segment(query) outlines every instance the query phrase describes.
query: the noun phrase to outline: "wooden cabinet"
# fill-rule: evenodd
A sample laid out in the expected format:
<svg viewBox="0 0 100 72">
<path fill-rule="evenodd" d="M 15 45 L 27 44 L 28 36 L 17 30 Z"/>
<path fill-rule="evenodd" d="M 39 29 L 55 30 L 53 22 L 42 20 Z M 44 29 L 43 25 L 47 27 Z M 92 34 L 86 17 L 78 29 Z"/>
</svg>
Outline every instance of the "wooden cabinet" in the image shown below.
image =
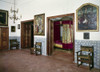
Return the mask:
<svg viewBox="0 0 100 72">
<path fill-rule="evenodd" d="M 0 27 L 0 50 L 7 49 L 9 48 L 9 28 L 7 27 Z"/>
<path fill-rule="evenodd" d="M 28 20 L 30 21 L 22 21 L 21 24 L 21 48 L 29 48 L 33 47 L 33 43 L 34 45 L 33 40 L 33 20 Z"/>
</svg>

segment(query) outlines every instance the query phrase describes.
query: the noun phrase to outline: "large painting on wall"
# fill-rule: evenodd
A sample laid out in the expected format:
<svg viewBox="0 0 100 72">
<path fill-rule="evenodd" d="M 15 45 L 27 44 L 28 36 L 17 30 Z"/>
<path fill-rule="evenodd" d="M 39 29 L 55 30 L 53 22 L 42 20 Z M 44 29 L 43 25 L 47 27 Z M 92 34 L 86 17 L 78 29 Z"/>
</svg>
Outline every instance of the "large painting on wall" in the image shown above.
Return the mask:
<svg viewBox="0 0 100 72">
<path fill-rule="evenodd" d="M 34 18 L 34 35 L 45 35 L 45 14 L 38 14 L 40 15 L 35 15 Z"/>
<path fill-rule="evenodd" d="M 99 7 L 95 5 L 90 3 L 85 3 L 87 4 L 84 4 L 79 8 L 76 10 L 76 26 L 77 24 L 76 29 L 77 31 L 84 32 L 97 31 L 99 31 L 99 23 L 98 18 L 99 14 L 98 16 Z"/>
<path fill-rule="evenodd" d="M 4 10 L 0 10 L 0 26 L 8 26 L 8 11 Z"/>
</svg>

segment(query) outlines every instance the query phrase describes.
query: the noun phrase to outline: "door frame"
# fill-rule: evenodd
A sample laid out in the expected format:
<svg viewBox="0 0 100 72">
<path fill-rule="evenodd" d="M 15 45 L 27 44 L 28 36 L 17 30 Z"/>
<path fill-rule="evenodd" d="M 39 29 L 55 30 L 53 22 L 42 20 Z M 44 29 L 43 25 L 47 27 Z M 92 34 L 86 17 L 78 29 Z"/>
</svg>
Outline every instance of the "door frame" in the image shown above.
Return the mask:
<svg viewBox="0 0 100 72">
<path fill-rule="evenodd" d="M 21 44 L 21 48 L 23 48 L 22 44 L 23 42 L 23 38 L 22 38 L 23 36 L 22 33 L 23 35 L 22 31 L 23 32 L 22 28 L 24 23 L 31 22 L 32 20 L 34 24 L 34 20 L 35 19 L 31 19 L 29 20 L 21 21 Z M 33 47 L 34 45 L 34 30 L 33 32 Z M 33 24 L 33 29 L 34 27 L 34 26 Z"/>
<path fill-rule="evenodd" d="M 70 13 L 70 14 L 59 15 L 55 16 L 47 17 L 47 55 L 51 55 L 53 50 L 53 33 L 52 35 L 53 31 L 53 27 L 51 19 L 54 18 L 62 17 L 69 16 L 73 16 L 73 60 L 74 62 L 74 57 L 75 43 L 75 28 L 74 30 L 75 24 L 75 14 L 74 13 Z"/>
</svg>

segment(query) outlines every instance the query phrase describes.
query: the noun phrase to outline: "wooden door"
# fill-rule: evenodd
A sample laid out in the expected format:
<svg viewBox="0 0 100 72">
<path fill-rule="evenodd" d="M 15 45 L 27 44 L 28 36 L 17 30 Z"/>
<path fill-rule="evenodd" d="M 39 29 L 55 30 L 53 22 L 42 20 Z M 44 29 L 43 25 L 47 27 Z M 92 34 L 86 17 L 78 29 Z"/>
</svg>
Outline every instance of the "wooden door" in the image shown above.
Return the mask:
<svg viewBox="0 0 100 72">
<path fill-rule="evenodd" d="M 32 46 L 32 38 L 33 40 L 32 36 L 33 38 L 32 34 L 33 30 L 32 28 L 33 24 L 32 26 L 33 22 L 33 19 L 32 21 L 27 21 L 21 22 L 21 48 L 31 48 Z"/>
<path fill-rule="evenodd" d="M 24 45 L 25 43 L 24 47 L 27 48 L 29 47 L 30 49 L 31 45 L 31 24 L 24 24 Z"/>
<path fill-rule="evenodd" d="M 0 49 L 8 49 L 9 45 L 9 30 L 7 26 L 6 28 L 2 27 L 1 29 L 0 27 Z"/>
<path fill-rule="evenodd" d="M 47 51 L 48 53 L 48 55 L 52 55 L 52 54 L 54 50 L 54 44 L 53 46 L 54 42 L 54 28 L 53 23 L 55 23 L 51 20 L 49 20 L 48 27 L 49 32 L 48 37 L 49 35 L 47 43 L 48 41 L 49 44 L 48 45 L 49 47 Z M 49 36 L 50 35 L 52 36 Z"/>
</svg>

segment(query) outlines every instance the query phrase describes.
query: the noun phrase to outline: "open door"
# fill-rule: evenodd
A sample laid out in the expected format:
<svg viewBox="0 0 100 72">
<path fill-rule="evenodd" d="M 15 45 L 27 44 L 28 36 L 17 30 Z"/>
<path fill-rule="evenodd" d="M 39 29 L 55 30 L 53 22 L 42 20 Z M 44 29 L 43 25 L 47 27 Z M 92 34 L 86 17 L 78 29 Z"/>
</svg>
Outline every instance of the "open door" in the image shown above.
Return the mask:
<svg viewBox="0 0 100 72">
<path fill-rule="evenodd" d="M 33 47 L 34 43 L 34 38 L 33 25 L 33 20 L 30 20 L 26 21 L 22 21 L 21 24 L 21 48 L 29 48 Z"/>
<path fill-rule="evenodd" d="M 59 20 L 60 18 L 62 19 L 62 18 L 71 17 L 73 18 L 72 22 L 73 21 L 73 28 L 74 28 L 74 13 L 71 13 L 71 14 L 66 14 L 66 15 L 52 16 L 52 17 L 49 17 L 47 18 L 48 24 L 47 24 L 47 55 L 52 55 L 53 51 L 54 51 L 54 23 L 53 23 L 55 19 L 58 19 Z M 74 31 L 73 31 L 73 61 L 74 61 Z M 73 29 L 73 30 L 75 30 Z"/>
<path fill-rule="evenodd" d="M 49 36 L 47 37 L 47 53 L 48 55 L 51 55 L 54 50 L 53 45 L 54 44 L 53 39 L 54 39 L 54 28 L 53 27 L 55 27 L 53 26 L 53 21 L 52 20 L 48 20 L 48 32 L 47 32 L 47 36 Z M 52 34 L 52 35 L 51 34 Z M 51 35 L 51 36 L 50 36 Z"/>
</svg>

